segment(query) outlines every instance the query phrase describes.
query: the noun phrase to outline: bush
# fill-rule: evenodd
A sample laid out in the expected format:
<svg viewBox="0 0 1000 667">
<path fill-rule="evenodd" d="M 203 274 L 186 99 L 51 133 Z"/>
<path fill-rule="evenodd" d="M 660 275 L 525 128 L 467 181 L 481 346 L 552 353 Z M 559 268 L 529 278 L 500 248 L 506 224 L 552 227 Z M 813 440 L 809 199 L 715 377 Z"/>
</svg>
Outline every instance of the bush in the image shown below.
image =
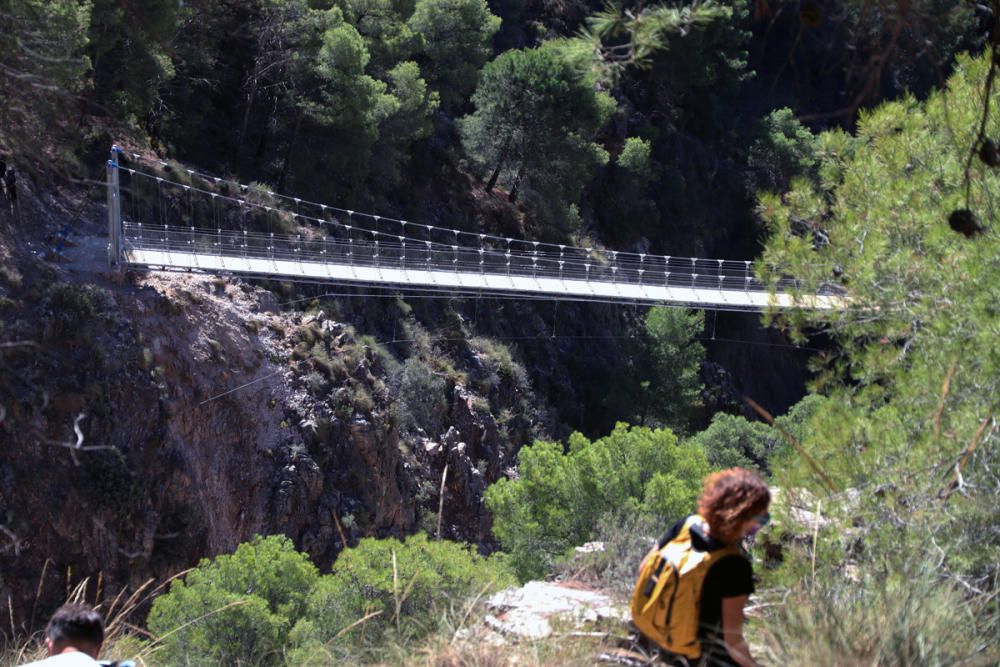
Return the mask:
<svg viewBox="0 0 1000 667">
<path fill-rule="evenodd" d="M 723 469 L 736 466 L 757 470 L 766 475 L 770 474 L 772 457 L 798 456 L 790 451 L 790 446 L 778 430 L 761 422 L 750 421 L 740 416 L 718 413 L 713 418 L 708 428 L 692 436 L 689 440 L 703 449 L 712 469 Z M 827 399 L 819 395 L 810 394 L 796 404 L 784 415 L 776 419 L 776 423 L 800 442 L 808 433 L 808 422 Z"/>
<path fill-rule="evenodd" d="M 978 636 L 996 636 L 996 612 L 969 598 L 954 584 L 941 578 L 940 573 L 923 564 L 914 566 L 873 567 L 862 570 L 862 581 L 849 581 L 838 571 L 823 572 L 810 590 L 797 590 L 779 605 L 763 636 L 767 663 L 798 665 L 878 665 L 888 667 L 916 665 L 975 665 L 998 664 L 1000 654 L 995 641 L 983 644 L 975 632 L 990 624 L 993 629 Z"/>
<path fill-rule="evenodd" d="M 317 371 L 313 371 L 303 376 L 302 381 L 312 395 L 317 396 L 323 395 L 327 391 L 329 384 L 327 377 Z"/>
<path fill-rule="evenodd" d="M 41 304 L 42 311 L 47 314 L 49 325 L 48 337 L 68 336 L 75 339 L 93 323 L 111 318 L 115 308 L 114 299 L 108 291 L 92 285 L 79 286 L 61 282 L 54 282 L 47 288 Z"/>
<path fill-rule="evenodd" d="M 470 346 L 479 352 L 484 363 L 501 381 L 508 380 L 517 388 L 530 388 L 528 375 L 524 367 L 514 359 L 509 347 L 497 341 L 483 337 L 477 337 L 470 340 Z"/>
<path fill-rule="evenodd" d="M 373 372 L 380 371 L 385 374 L 391 374 L 396 373 L 399 369 L 400 365 L 398 361 L 386 347 L 386 346 L 378 342 L 374 336 L 368 334 L 359 336 L 358 341 L 362 348 L 367 347 L 371 352 L 371 357 L 373 364 Z"/>
<path fill-rule="evenodd" d="M 511 557 L 511 563 L 522 580 L 544 575 L 556 559 L 569 549 L 593 538 L 601 516 L 609 512 L 628 514 L 642 513 L 666 520 L 676 519 L 691 511 L 709 467 L 702 450 L 697 445 L 679 444 L 671 431 L 618 424 L 609 436 L 592 442 L 577 433 L 570 436 L 567 453 L 559 443 L 539 442 L 520 450 L 519 479 L 501 479 L 486 490 L 486 502 L 494 517 L 494 534 Z"/>
<path fill-rule="evenodd" d="M 400 418 L 402 426 L 407 429 L 421 428 L 431 437 L 436 437 L 441 430 L 448 407 L 446 396 L 447 383 L 444 378 L 434 373 L 431 368 L 417 357 L 410 357 L 404 364 L 397 380 L 399 400 L 401 404 Z"/>
<path fill-rule="evenodd" d="M 349 421 L 353 416 L 355 408 L 354 405 L 354 392 L 350 387 L 346 386 L 337 389 L 333 392 L 331 401 L 333 414 L 339 419 L 343 421 Z"/>
<path fill-rule="evenodd" d="M 759 422 L 752 422 L 740 416 L 718 413 L 713 418 L 708 428 L 691 437 L 690 441 L 703 449 L 710 465 L 714 468 L 723 469 L 737 466 L 767 473 L 769 454 L 781 437 L 779 432 L 766 424 Z"/>
<path fill-rule="evenodd" d="M 500 559 L 480 557 L 465 545 L 447 541 L 431 541 L 422 533 L 402 541 L 394 539 L 364 539 L 355 547 L 346 550 L 338 557 L 333 574 L 323 577 L 309 598 L 306 617 L 293 628 L 292 639 L 296 648 L 289 662 L 296 662 L 296 656 L 314 656 L 324 652 L 355 656 L 359 647 L 381 643 L 388 632 L 394 631 L 400 641 L 421 637 L 436 629 L 438 620 L 449 605 L 457 605 L 470 598 L 500 589 L 514 583 L 514 577 Z"/>
<path fill-rule="evenodd" d="M 374 408 L 374 402 L 370 393 L 362 386 L 357 386 L 354 393 L 353 401 L 353 405 L 356 412 L 363 415 L 370 416 Z"/>
<path fill-rule="evenodd" d="M 617 165 L 621 168 L 635 176 L 639 181 L 645 183 L 651 178 L 651 145 L 649 141 L 638 137 L 627 137 L 620 153 L 617 158 Z"/>
<path fill-rule="evenodd" d="M 305 555 L 296 551 L 288 538 L 283 536 L 256 536 L 250 542 L 240 545 L 233 554 L 204 560 L 182 580 L 175 581 L 167 594 L 156 599 L 148 619 L 148 627 L 153 634 L 164 638 L 157 656 L 164 664 L 230 665 L 282 665 L 281 652 L 293 625 L 304 613 L 308 596 L 318 580 L 318 572 Z"/>
</svg>

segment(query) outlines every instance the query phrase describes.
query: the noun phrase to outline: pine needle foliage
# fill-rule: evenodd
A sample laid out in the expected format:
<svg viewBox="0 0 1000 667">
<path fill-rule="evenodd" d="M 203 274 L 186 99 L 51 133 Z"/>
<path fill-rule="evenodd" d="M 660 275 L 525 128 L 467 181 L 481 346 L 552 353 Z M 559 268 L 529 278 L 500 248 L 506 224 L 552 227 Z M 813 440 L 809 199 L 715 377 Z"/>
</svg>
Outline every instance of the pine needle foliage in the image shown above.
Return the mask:
<svg viewBox="0 0 1000 667">
<path fill-rule="evenodd" d="M 1000 570 L 1000 528 L 994 518 L 1000 487 L 997 429 L 1000 315 L 995 290 L 1000 281 L 1000 231 L 996 226 L 1000 173 L 978 159 L 965 177 L 966 159 L 977 135 L 989 60 L 961 57 L 947 87 L 922 103 L 909 97 L 863 113 L 855 137 L 837 130 L 817 137 L 818 179 L 794 181 L 791 192 L 761 197 L 760 210 L 771 234 L 758 273 L 770 281 L 789 274 L 801 278 L 803 291 L 836 290 L 851 301 L 845 310 L 824 313 L 806 312 L 771 317 L 797 336 L 820 329 L 839 343 L 839 349 L 814 359 L 815 389 L 829 396 L 813 417 L 803 444 L 840 491 L 830 496 L 803 461 L 793 454 L 773 465 L 779 482 L 793 493 L 806 489 L 825 502 L 833 526 L 812 552 L 812 579 L 823 583 L 855 570 L 861 578 L 833 596 L 863 595 L 866 581 L 891 581 L 929 571 L 926 596 L 974 606 L 995 601 Z M 968 652 L 964 657 L 908 651 L 909 661 L 890 661 L 860 646 L 849 652 L 831 635 L 844 664 L 973 664 L 997 629 L 995 613 L 979 613 L 951 620 Z M 939 610 L 894 621 L 879 632 L 945 640 L 936 634 Z M 955 212 L 964 210 L 982 222 L 982 232 L 966 236 L 953 227 Z M 987 116 L 985 137 L 1000 135 L 1000 119 L 994 111 Z M 803 560 L 793 557 L 785 567 L 803 573 Z M 821 607 L 812 607 L 806 615 L 816 619 Z M 1000 98 L 995 92 L 990 106 L 995 111 Z"/>
<path fill-rule="evenodd" d="M 576 37 L 559 41 L 559 49 L 568 54 L 579 56 L 570 59 L 594 74 L 606 84 L 614 84 L 626 69 L 649 70 L 654 67 L 657 54 L 669 51 L 682 40 L 700 40 L 710 33 L 728 30 L 734 23 L 734 17 L 745 10 L 743 2 L 728 4 L 708 0 L 684 5 L 653 4 L 630 7 L 620 2 L 607 2 L 604 7 L 587 18 L 586 25 Z M 729 64 L 735 71 L 746 67 L 745 53 L 738 52 Z"/>
</svg>

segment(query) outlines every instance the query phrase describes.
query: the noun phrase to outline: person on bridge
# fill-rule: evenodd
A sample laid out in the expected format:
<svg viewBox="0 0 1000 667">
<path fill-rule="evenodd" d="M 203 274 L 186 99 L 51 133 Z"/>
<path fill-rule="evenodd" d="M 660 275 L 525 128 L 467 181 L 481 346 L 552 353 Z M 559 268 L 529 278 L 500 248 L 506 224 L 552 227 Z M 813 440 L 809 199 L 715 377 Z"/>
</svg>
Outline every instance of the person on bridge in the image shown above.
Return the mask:
<svg viewBox="0 0 1000 667">
<path fill-rule="evenodd" d="M 46 628 L 46 636 L 45 641 L 48 657 L 40 661 L 30 663 L 22 667 L 98 667 L 97 659 L 104 641 L 104 625 L 101 616 L 91 606 L 84 604 L 66 604 L 59 608 L 52 616 Z"/>
<path fill-rule="evenodd" d="M 666 531 L 643 561 L 632 602 L 633 623 L 650 640 L 657 645 L 665 662 L 671 666 L 754 667 L 758 664 L 752 657 L 743 633 L 744 617 L 743 608 L 754 589 L 752 565 L 741 545 L 743 539 L 754 534 L 769 522 L 770 493 L 767 485 L 756 473 L 740 468 L 733 468 L 707 476 L 699 502 L 698 513 L 679 521 Z"/>
</svg>

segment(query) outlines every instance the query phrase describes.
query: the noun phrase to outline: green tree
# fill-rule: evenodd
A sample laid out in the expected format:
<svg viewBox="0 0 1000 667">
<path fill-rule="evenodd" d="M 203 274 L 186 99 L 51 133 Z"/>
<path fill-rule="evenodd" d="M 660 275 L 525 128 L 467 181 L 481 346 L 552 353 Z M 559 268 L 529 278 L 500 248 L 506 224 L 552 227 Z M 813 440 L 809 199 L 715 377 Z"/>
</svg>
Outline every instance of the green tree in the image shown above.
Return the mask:
<svg viewBox="0 0 1000 667">
<path fill-rule="evenodd" d="M 719 413 L 714 416 L 708 428 L 692 436 L 689 440 L 703 449 L 711 468 L 722 469 L 736 466 L 756 469 L 765 474 L 771 474 L 771 457 L 789 456 L 788 444 L 778 429 L 758 421 L 750 421 L 741 416 Z M 776 418 L 776 425 L 801 442 L 809 436 L 808 428 L 811 418 L 821 407 L 826 399 L 820 395 L 810 394 L 793 406 L 786 415 Z"/>
<path fill-rule="evenodd" d="M 741 416 L 719 413 L 714 416 L 708 428 L 691 437 L 691 441 L 703 449 L 712 468 L 723 469 L 737 466 L 767 472 L 767 462 L 769 453 L 778 443 L 781 436 L 768 425 L 758 422 L 752 422 Z"/>
<path fill-rule="evenodd" d="M 644 324 L 646 339 L 638 375 L 642 396 L 640 423 L 645 423 L 646 419 L 664 424 L 681 431 L 685 429 L 693 413 L 699 405 L 702 386 L 699 375 L 701 365 L 705 357 L 705 349 L 697 339 L 704 327 L 704 312 L 665 307 L 653 307 L 647 314 Z"/>
<path fill-rule="evenodd" d="M 611 91 L 623 112 L 616 120 L 615 130 L 647 139 L 656 168 L 648 182 L 638 182 L 624 169 L 601 170 L 585 204 L 593 207 L 591 214 L 604 239 L 622 245 L 650 242 L 665 254 L 697 254 L 721 245 L 729 252 L 740 246 L 745 253 L 755 252 L 751 211 L 752 204 L 744 166 L 751 119 L 759 112 L 744 109 L 755 92 L 743 85 L 750 73 L 747 66 L 751 34 L 746 1 L 730 2 L 610 3 L 587 20 L 587 26 L 578 37 L 561 41 L 560 50 L 576 69 Z"/>
<path fill-rule="evenodd" d="M 169 43 L 177 30 L 181 3 L 176 0 L 141 0 L 137 2 L 122 3 L 117 0 L 94 0 L 89 35 L 88 52 L 92 61 L 94 89 L 90 95 L 96 100 L 98 110 L 123 116 L 120 120 L 146 124 L 148 113 L 153 112 L 162 84 L 174 75 L 175 69 L 169 53 Z"/>
<path fill-rule="evenodd" d="M 417 0 L 412 16 L 408 20 L 408 25 L 415 34 L 419 35 L 423 56 L 427 64 L 425 71 L 432 86 L 439 91 L 443 102 L 451 108 L 463 103 L 475 88 L 479 72 L 491 54 L 491 40 L 500 27 L 500 18 L 492 14 L 485 0 Z"/>
<path fill-rule="evenodd" d="M 0 5 L 0 101 L 0 145 L 20 156 L 36 156 L 44 152 L 43 147 L 59 145 L 58 154 L 78 142 L 77 127 L 70 120 L 76 117 L 76 96 L 82 89 L 90 63 L 84 52 L 90 18 L 91 5 L 73 0 L 10 0 Z"/>
<path fill-rule="evenodd" d="M 296 648 L 291 655 L 291 663 L 299 662 L 296 656 L 314 656 L 325 651 L 336 653 L 338 644 L 347 655 L 351 655 L 350 646 L 380 644 L 387 632 L 399 630 L 398 639 L 417 638 L 435 630 L 443 612 L 460 608 L 475 596 L 501 589 L 514 583 L 514 578 L 500 559 L 481 557 L 468 546 L 448 541 L 430 540 L 422 533 L 404 540 L 368 538 L 341 553 L 331 574 L 323 577 L 310 596 L 306 616 L 294 627 L 292 641 Z"/>
<path fill-rule="evenodd" d="M 601 517 L 609 514 L 636 513 L 649 514 L 662 519 L 675 519 L 692 510 L 704 476 L 709 470 L 704 454 L 697 445 L 680 444 L 669 430 L 656 430 L 619 424 L 608 436 L 591 442 L 577 432 L 570 437 L 566 452 L 559 443 L 539 441 L 520 450 L 517 479 L 500 479 L 486 490 L 485 498 L 494 520 L 494 534 L 510 557 L 511 564 L 522 579 L 542 576 L 570 548 L 584 543 L 595 534 Z"/>
<path fill-rule="evenodd" d="M 258 537 L 239 546 L 233 554 L 204 560 L 183 579 L 173 582 L 168 593 L 155 600 L 147 622 L 150 631 L 164 638 L 159 658 L 170 664 L 229 665 L 233 664 L 282 665 L 281 653 L 293 624 L 301 618 L 306 609 L 307 599 L 318 580 L 318 573 L 305 554 L 297 552 L 289 539 L 283 536 Z"/>
<path fill-rule="evenodd" d="M 650 142 L 638 137 L 628 137 L 621 151 L 616 159 L 616 163 L 618 167 L 628 172 L 638 181 L 643 184 L 647 183 L 652 178 L 651 151 Z"/>
<path fill-rule="evenodd" d="M 575 40 L 574 52 L 587 55 L 591 61 L 590 66 L 599 70 L 603 78 L 615 80 L 627 68 L 647 70 L 654 67 L 657 54 L 668 51 L 690 36 L 696 39 L 706 32 L 717 31 L 720 25 L 728 24 L 733 14 L 746 10 L 744 6 L 730 7 L 711 0 L 687 5 L 654 4 L 631 7 L 621 2 L 608 2 L 603 9 L 587 18 L 587 26 Z M 739 68 L 745 65 L 728 50 L 722 55 Z M 708 61 L 700 60 L 688 63 L 695 68 L 704 66 Z M 738 41 L 727 48 L 740 48 Z"/>
<path fill-rule="evenodd" d="M 405 26 L 405 17 L 413 11 L 406 2 L 311 2 L 307 0 L 258 0 L 233 6 L 194 0 L 185 4 L 176 48 L 187 55 L 178 64 L 178 79 L 187 83 L 183 88 L 170 84 L 166 107 L 185 110 L 164 118 L 166 136 L 191 153 L 208 153 L 226 169 L 235 160 L 244 179 L 266 180 L 281 190 L 321 190 L 327 195 L 358 189 L 372 171 L 379 172 L 380 182 L 397 183 L 412 143 L 428 136 L 439 98 L 421 76 L 418 65 L 411 59 L 420 41 Z"/>
<path fill-rule="evenodd" d="M 379 123 L 395 111 L 398 103 L 386 92 L 387 84 L 368 75 L 365 71 L 371 57 L 363 38 L 355 27 L 344 20 L 338 8 L 327 10 L 331 14 L 327 24 L 319 36 L 318 49 L 309 69 L 313 79 L 296 98 L 296 104 L 307 113 L 312 120 L 326 126 L 341 129 L 342 134 L 369 148 L 376 138 Z"/>
<path fill-rule="evenodd" d="M 601 228 L 601 237 L 606 243 L 615 247 L 627 246 L 634 243 L 637 238 L 653 241 L 661 235 L 663 225 L 660 214 L 651 194 L 663 166 L 653 158 L 653 141 L 647 137 L 631 136 L 626 138 L 621 150 L 614 160 L 614 167 L 602 171 L 589 191 L 586 203 L 592 203 Z"/>
<path fill-rule="evenodd" d="M 358 159 L 351 168 L 359 175 L 377 174 L 379 187 L 399 185 L 404 179 L 403 167 L 409 162 L 412 144 L 430 135 L 432 130 L 431 118 L 439 105 L 440 95 L 424 78 L 416 59 L 420 57 L 422 46 L 421 38 L 406 21 L 415 9 L 410 0 L 339 0 L 335 5 L 342 12 L 345 24 L 353 28 L 363 42 L 366 55 L 363 66 L 353 76 L 366 94 L 368 85 L 374 86 L 375 97 L 371 98 L 376 106 L 366 106 L 374 112 L 364 118 L 362 133 L 341 128 L 333 119 L 343 111 L 335 104 L 333 116 L 324 117 L 322 122 L 337 135 L 336 141 L 356 144 L 355 154 Z M 339 105 L 355 93 L 355 89 L 339 91 L 322 103 L 327 107 L 336 99 Z"/>
<path fill-rule="evenodd" d="M 501 179 L 509 184 L 509 200 L 515 201 L 522 186 L 548 197 L 550 217 L 545 221 L 564 235 L 572 225 L 573 216 L 569 215 L 569 206 L 577 200 L 581 189 L 596 168 L 607 161 L 607 153 L 590 139 L 607 120 L 616 105 L 608 96 L 598 93 L 552 48 L 509 50 L 485 66 L 472 99 L 477 111 L 460 121 L 463 145 L 480 172 L 489 174 L 486 189 L 491 190 Z"/>
<path fill-rule="evenodd" d="M 362 37 L 371 56 L 370 74 L 379 79 L 384 80 L 389 70 L 401 61 L 409 60 L 420 48 L 420 39 L 407 21 L 408 16 L 414 11 L 413 0 L 337 0 L 332 3 L 342 10 L 345 21 L 354 27 Z"/>
<path fill-rule="evenodd" d="M 830 131 L 817 137 L 820 182 L 795 180 L 789 193 L 761 197 L 761 210 L 771 232 L 759 269 L 762 277 L 796 276 L 807 293 L 838 285 L 849 299 L 840 310 L 782 313 L 780 321 L 795 332 L 822 330 L 839 343 L 840 349 L 816 359 L 817 384 L 829 397 L 813 416 L 805 446 L 829 483 L 794 451 L 774 466 L 787 487 L 808 488 L 822 499 L 833 489 L 857 488 L 856 502 L 843 504 L 844 492 L 824 503 L 824 511 L 839 522 L 817 567 L 834 577 L 847 558 L 876 579 L 889 580 L 921 568 L 934 570 L 933 586 L 943 591 L 957 583 L 981 606 L 996 593 L 998 534 L 983 527 L 994 514 L 1000 486 L 994 473 L 999 462 L 995 425 L 1000 358 L 995 342 L 1000 320 L 995 287 L 1000 281 L 1000 255 L 994 212 L 1000 199 L 1000 177 L 987 150 L 972 160 L 982 126 L 986 138 L 1000 137 L 999 96 L 994 87 L 985 114 L 983 92 L 990 59 L 961 57 L 945 91 L 934 93 L 923 104 L 909 97 L 861 114 L 856 136 Z M 973 648 L 995 634 L 995 615 L 985 614 L 961 629 L 971 662 Z M 864 536 L 864 550 L 853 548 L 847 529 Z M 927 626 L 906 626 L 907 633 L 929 633 Z"/>
<path fill-rule="evenodd" d="M 793 177 L 815 177 L 816 158 L 814 150 L 814 136 L 796 120 L 792 111 L 786 107 L 769 113 L 759 124 L 758 137 L 751 146 L 747 163 L 755 172 L 755 185 L 757 190 L 782 190 L 787 189 Z"/>
<path fill-rule="evenodd" d="M 288 92 L 294 108 L 282 173 L 287 175 L 296 165 L 298 177 L 308 177 L 297 157 L 305 135 L 317 135 L 339 147 L 335 154 L 324 159 L 337 169 L 339 179 L 356 183 L 367 175 L 374 155 L 381 175 L 395 181 L 406 150 L 412 142 L 429 135 L 431 115 L 438 105 L 437 96 L 429 90 L 414 62 L 392 60 L 410 51 L 398 13 L 388 2 L 366 8 L 357 3 L 346 3 L 344 10 L 337 6 L 324 10 L 308 10 L 300 21 L 285 26 L 295 84 Z"/>
</svg>

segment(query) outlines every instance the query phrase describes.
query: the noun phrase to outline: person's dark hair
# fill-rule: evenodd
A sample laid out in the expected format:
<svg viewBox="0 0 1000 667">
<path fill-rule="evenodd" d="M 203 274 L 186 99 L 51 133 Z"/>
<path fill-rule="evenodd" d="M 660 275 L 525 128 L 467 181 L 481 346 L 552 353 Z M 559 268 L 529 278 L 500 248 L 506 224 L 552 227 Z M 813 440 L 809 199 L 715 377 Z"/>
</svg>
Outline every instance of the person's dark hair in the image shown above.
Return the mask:
<svg viewBox="0 0 1000 667">
<path fill-rule="evenodd" d="M 699 513 L 708 523 L 713 537 L 725 543 L 731 543 L 741 538 L 739 530 L 749 518 L 766 510 L 770 503 L 770 492 L 766 484 L 756 473 L 740 468 L 731 468 L 708 476 L 705 480 L 703 492 L 699 501 Z"/>
<path fill-rule="evenodd" d="M 95 647 L 99 647 L 103 643 L 104 637 L 104 625 L 101 616 L 91 606 L 84 604 L 66 604 L 59 608 L 50 619 L 46 629 L 46 636 L 55 644 L 60 644 L 70 646 L 81 643 Z"/>
</svg>

